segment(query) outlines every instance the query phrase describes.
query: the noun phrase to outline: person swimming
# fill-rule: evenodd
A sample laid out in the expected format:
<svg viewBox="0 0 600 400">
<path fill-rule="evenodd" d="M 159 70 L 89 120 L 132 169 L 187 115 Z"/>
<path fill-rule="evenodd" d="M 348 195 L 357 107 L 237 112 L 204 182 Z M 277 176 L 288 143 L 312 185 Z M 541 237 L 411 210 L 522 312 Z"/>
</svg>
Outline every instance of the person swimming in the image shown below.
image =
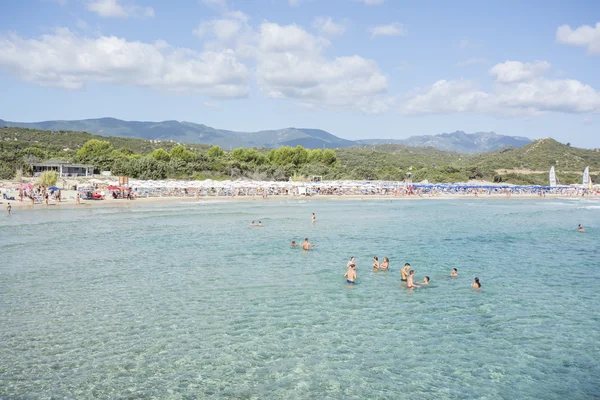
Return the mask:
<svg viewBox="0 0 600 400">
<path fill-rule="evenodd" d="M 425 276 L 422 284 L 425 285 L 429 285 L 430 278 L 427 276 Z"/>
<path fill-rule="evenodd" d="M 380 265 L 378 259 L 378 257 L 376 256 L 373 257 L 374 261 L 372 267 L 377 270 L 381 269 L 380 268 Z"/>
<path fill-rule="evenodd" d="M 453 268 L 450 274 L 451 277 L 456 277 L 458 276 L 457 269 L 455 268 Z"/>
<path fill-rule="evenodd" d="M 356 270 L 356 265 L 352 264 L 347 270 L 344 276 L 346 279 L 346 283 L 351 285 L 356 283 L 355 282 L 357 277 Z"/>
<path fill-rule="evenodd" d="M 578 226 L 578 232 L 585 232 L 585 230 L 580 223 Z"/>
<path fill-rule="evenodd" d="M 389 266 L 389 259 L 386 257 L 384 257 L 384 259 L 380 267 L 381 270 L 388 270 Z"/>
<path fill-rule="evenodd" d="M 262 227 L 263 226 L 261 221 L 259 221 L 257 226 L 260 227 Z"/>
<path fill-rule="evenodd" d="M 400 272 L 401 272 L 401 281 L 406 282 L 409 274 L 410 267 L 411 267 L 409 263 L 406 263 Z"/>
<path fill-rule="evenodd" d="M 251 226 L 256 226 L 255 221 L 253 221 L 248 225 Z"/>
<path fill-rule="evenodd" d="M 418 287 L 419 285 L 419 284 L 414 282 L 414 270 L 410 270 L 410 271 L 407 278 L 406 284 L 407 288 L 412 289 L 410 288 Z"/>
<path fill-rule="evenodd" d="M 475 289 L 480 289 L 481 287 L 481 285 L 478 277 L 476 277 L 474 278 L 474 282 L 471 286 Z"/>
<path fill-rule="evenodd" d="M 295 241 L 291 241 L 291 247 L 298 247 L 298 245 Z"/>
<path fill-rule="evenodd" d="M 305 238 L 304 243 L 302 245 L 303 250 L 307 250 L 306 251 L 310 250 L 310 248 L 316 246 L 313 244 L 309 243 L 308 238 Z"/>
</svg>

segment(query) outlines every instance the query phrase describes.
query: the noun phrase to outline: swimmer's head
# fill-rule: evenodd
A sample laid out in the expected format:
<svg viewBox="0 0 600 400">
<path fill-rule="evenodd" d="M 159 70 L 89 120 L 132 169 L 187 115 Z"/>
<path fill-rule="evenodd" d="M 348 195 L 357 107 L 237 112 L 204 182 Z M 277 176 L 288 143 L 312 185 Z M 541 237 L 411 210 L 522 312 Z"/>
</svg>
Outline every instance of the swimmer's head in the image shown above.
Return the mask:
<svg viewBox="0 0 600 400">
<path fill-rule="evenodd" d="M 406 266 L 410 267 L 410 264 L 409 263 L 405 263 L 405 267 L 408 267 Z"/>
<path fill-rule="evenodd" d="M 414 275 L 415 271 L 414 273 L 414 270 L 410 270 L 409 273 L 410 275 Z"/>
<path fill-rule="evenodd" d="M 424 277 L 424 282 L 429 283 L 430 278 L 427 276 Z"/>
<path fill-rule="evenodd" d="M 378 258 L 379 257 L 375 256 L 373 257 L 375 261 L 378 261 Z"/>
<path fill-rule="evenodd" d="M 305 238 L 304 241 L 308 241 L 308 238 Z"/>
<path fill-rule="evenodd" d="M 389 262 L 389 258 L 388 257 L 384 257 L 384 261 L 387 262 Z"/>
<path fill-rule="evenodd" d="M 291 244 L 294 245 L 297 243 L 294 241 L 292 241 Z"/>
<path fill-rule="evenodd" d="M 479 283 L 479 278 L 477 277 L 475 277 L 474 280 L 478 285 Z"/>
<path fill-rule="evenodd" d="M 457 272 L 457 269 L 455 268 L 452 269 L 453 272 Z"/>
</svg>

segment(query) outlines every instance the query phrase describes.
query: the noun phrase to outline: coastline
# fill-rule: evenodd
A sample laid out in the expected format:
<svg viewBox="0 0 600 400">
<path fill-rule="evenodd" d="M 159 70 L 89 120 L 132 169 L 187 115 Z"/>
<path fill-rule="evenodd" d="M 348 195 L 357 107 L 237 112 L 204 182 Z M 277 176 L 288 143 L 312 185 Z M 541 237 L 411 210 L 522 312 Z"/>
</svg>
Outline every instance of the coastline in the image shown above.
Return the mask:
<svg viewBox="0 0 600 400">
<path fill-rule="evenodd" d="M 193 203 L 200 203 L 208 201 L 227 202 L 271 202 L 279 200 L 342 201 L 367 201 L 371 200 L 384 201 L 393 201 L 416 200 L 422 201 L 433 200 L 469 200 L 473 201 L 484 200 L 548 200 L 566 197 L 562 194 L 548 194 L 544 197 L 528 194 L 512 194 L 509 198 L 504 194 L 482 194 L 476 197 L 472 194 L 443 194 L 435 196 L 425 196 L 412 195 L 408 196 L 378 195 L 315 195 L 311 196 L 289 195 L 272 195 L 264 199 L 259 196 L 254 197 L 248 196 L 206 196 L 194 197 L 190 196 L 184 197 L 177 196 L 167 197 L 144 197 L 133 200 L 121 199 L 89 200 L 82 200 L 80 205 L 76 204 L 74 199 L 75 191 L 63 191 L 66 199 L 59 203 L 51 200 L 48 205 L 37 203 L 33 206 L 29 200 L 22 201 L 0 199 L 0 205 L 4 211 L 9 202 L 13 211 L 40 210 L 86 208 L 135 207 L 146 205 Z M 570 197 L 580 199 L 599 199 L 597 195 L 582 197 Z"/>
</svg>

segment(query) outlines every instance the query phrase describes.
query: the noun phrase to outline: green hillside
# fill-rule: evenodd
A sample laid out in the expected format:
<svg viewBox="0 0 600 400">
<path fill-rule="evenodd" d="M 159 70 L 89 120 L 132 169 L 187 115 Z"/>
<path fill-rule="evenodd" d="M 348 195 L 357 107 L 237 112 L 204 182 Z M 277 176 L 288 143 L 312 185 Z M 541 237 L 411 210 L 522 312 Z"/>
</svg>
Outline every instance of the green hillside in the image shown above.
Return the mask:
<svg viewBox="0 0 600 400">
<path fill-rule="evenodd" d="M 309 150 L 300 146 L 275 149 L 238 149 L 226 151 L 217 146 L 179 144 L 173 141 L 151 141 L 139 139 L 93 135 L 86 132 L 52 131 L 18 128 L 0 128 L 0 179 L 10 179 L 18 169 L 26 176 L 30 171 L 29 163 L 53 159 L 91 163 L 99 170 L 108 170 L 135 178 L 160 179 L 166 178 L 211 179 L 232 179 L 241 178 L 282 180 L 294 176 L 320 175 L 325 179 L 403 180 L 408 172 L 412 173 L 413 181 L 448 182 L 464 182 L 472 179 L 523 184 L 548 184 L 548 169 L 554 164 L 560 184 L 581 183 L 581 170 L 589 165 L 593 175 L 600 170 L 600 152 L 572 147 L 549 139 L 542 139 L 520 148 L 506 148 L 487 153 L 468 155 L 438 150 L 431 147 L 413 147 L 391 144 L 347 147 L 335 150 Z"/>
</svg>

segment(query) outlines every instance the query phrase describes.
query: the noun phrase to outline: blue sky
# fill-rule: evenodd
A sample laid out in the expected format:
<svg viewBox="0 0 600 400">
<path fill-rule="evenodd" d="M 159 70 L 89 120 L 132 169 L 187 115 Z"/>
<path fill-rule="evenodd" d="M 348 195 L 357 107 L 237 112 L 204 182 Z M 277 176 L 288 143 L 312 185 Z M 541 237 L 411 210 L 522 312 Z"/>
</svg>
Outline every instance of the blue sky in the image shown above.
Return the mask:
<svg viewBox="0 0 600 400">
<path fill-rule="evenodd" d="M 23 0 L 2 3 L 0 12 L 0 118 L 13 121 L 96 118 L 108 116 L 129 120 L 181 120 L 201 123 L 218 128 L 245 131 L 291 127 L 321 128 L 344 138 L 397 138 L 462 130 L 467 132 L 486 131 L 536 138 L 549 137 L 581 147 L 600 147 L 600 3 L 595 1 L 451 1 L 331 0 Z"/>
</svg>

